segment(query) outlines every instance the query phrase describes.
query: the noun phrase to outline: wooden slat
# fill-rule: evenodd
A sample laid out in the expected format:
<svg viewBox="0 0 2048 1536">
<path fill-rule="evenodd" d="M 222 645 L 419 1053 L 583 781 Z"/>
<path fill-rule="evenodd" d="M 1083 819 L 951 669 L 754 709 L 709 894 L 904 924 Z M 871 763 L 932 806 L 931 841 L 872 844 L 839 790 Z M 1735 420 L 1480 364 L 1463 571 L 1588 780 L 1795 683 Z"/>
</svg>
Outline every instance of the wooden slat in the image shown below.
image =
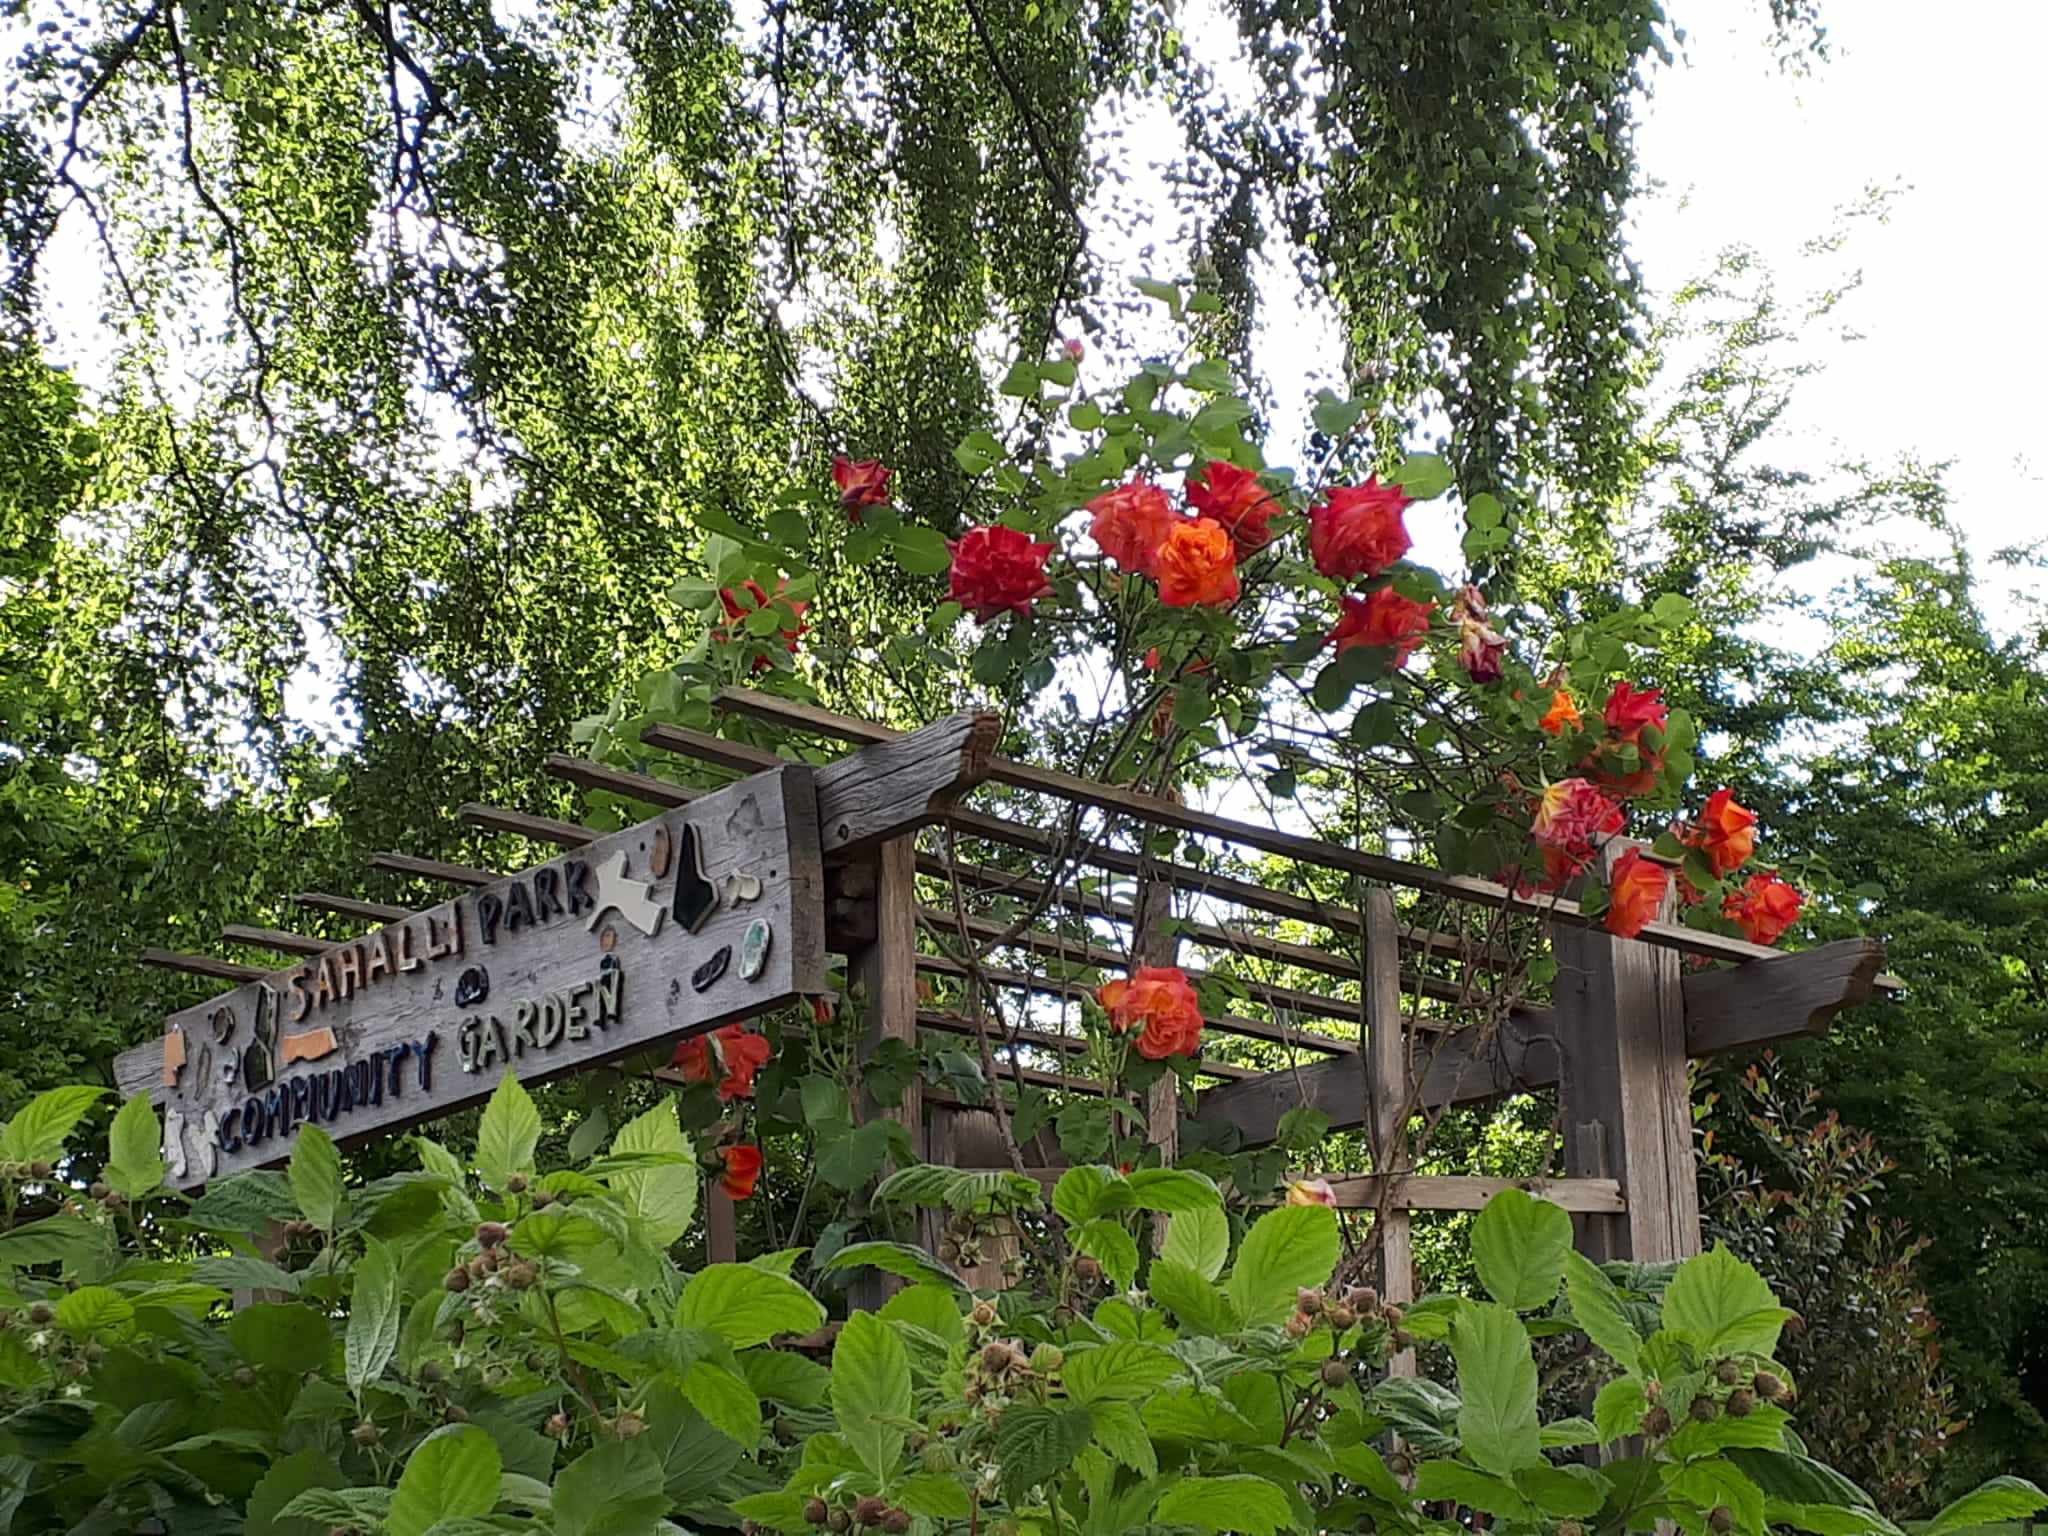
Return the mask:
<svg viewBox="0 0 2048 1536">
<path fill-rule="evenodd" d="M 309 909 L 324 911 L 377 923 L 397 922 L 409 915 L 409 908 L 319 892 L 301 892 L 292 898 L 295 904 Z"/>
<path fill-rule="evenodd" d="M 1576 1213 L 1618 1213 L 1627 1210 L 1618 1180 L 1601 1178 L 1513 1179 L 1478 1176 L 1439 1176 L 1408 1174 L 1394 1176 L 1393 1207 L 1400 1211 L 1477 1211 L 1505 1189 L 1515 1188 Z M 1340 1208 L 1376 1209 L 1380 1201 L 1385 1175 L 1327 1176 Z"/>
<path fill-rule="evenodd" d="M 547 755 L 543 769 L 549 774 L 586 789 L 621 795 L 660 808 L 675 808 L 707 791 L 673 784 L 649 776 L 623 771 L 559 753 Z"/>
<path fill-rule="evenodd" d="M 643 743 L 661 750 L 743 774 L 759 771 L 787 760 L 770 751 L 695 730 L 657 722 L 645 728 L 640 736 Z M 880 745 L 896 739 L 903 733 L 890 732 L 859 745 Z"/>
<path fill-rule="evenodd" d="M 1575 902 L 1543 896 L 1524 897 L 1497 883 L 1463 876 L 1223 816 L 1065 773 L 997 757 L 990 762 L 989 780 L 1145 822 L 1256 848 L 1300 862 L 1490 907 L 1506 908 L 1574 927 L 1600 926 L 1601 917 L 1582 913 Z M 861 744 L 891 740 L 903 733 L 875 724 L 746 689 L 727 688 L 716 700 L 722 709 Z M 1646 925 L 1639 938 L 1647 944 L 1714 959 L 1736 961 L 1771 957 L 1777 951 L 1742 940 L 1664 922 Z M 1895 977 L 1879 976 L 1874 985 L 1890 992 L 1903 986 Z"/>
<path fill-rule="evenodd" d="M 263 968 L 197 955 L 147 947 L 138 957 L 142 964 L 156 968 L 240 983 L 257 979 L 269 973 Z"/>
<path fill-rule="evenodd" d="M 464 823 L 491 831 L 518 835 L 566 848 L 582 847 L 599 835 L 590 829 L 577 824 L 472 802 L 463 804 L 457 813 Z"/>
<path fill-rule="evenodd" d="M 1001 729 L 1001 717 L 993 712 L 960 712 L 885 743 L 876 743 L 816 769 L 821 838 L 827 856 L 842 860 L 912 833 L 938 820 L 960 796 L 984 782 Z M 906 878 L 914 873 L 914 846 L 904 853 Z"/>
<path fill-rule="evenodd" d="M 1479 1176 L 1394 1174 L 1395 1189 L 1390 1204 L 1401 1211 L 1477 1211 L 1504 1190 L 1514 1188 L 1574 1212 L 1618 1212 L 1626 1209 L 1618 1182 L 1611 1179 L 1536 1178 L 1524 1179 Z M 1288 1174 L 1289 1180 L 1322 1178 L 1330 1184 L 1340 1209 L 1376 1209 L 1380 1202 L 1385 1176 L 1377 1174 L 1344 1174 L 1301 1171 Z M 1024 1174 L 1051 1190 L 1068 1170 L 1064 1167 L 1025 1168 Z M 1267 1203 L 1277 1203 L 1284 1197 L 1273 1194 Z"/>
<path fill-rule="evenodd" d="M 1225 1033 L 1282 1045 L 1353 1057 L 1360 1049 L 1355 1042 L 1327 1037 L 1298 1027 L 1232 1015 L 1206 1019 L 1207 1027 Z M 992 985 L 1067 999 L 1078 998 L 1093 991 L 1093 987 L 1082 982 L 1067 982 L 998 967 L 983 966 L 981 976 Z M 916 967 L 925 973 L 962 981 L 968 973 L 965 966 L 944 956 L 919 954 Z"/>
<path fill-rule="evenodd" d="M 481 887 L 506 877 L 500 873 L 434 859 L 418 857 L 397 852 L 378 852 L 369 859 L 371 866 L 420 878 L 471 887 Z"/>
<path fill-rule="evenodd" d="M 1871 939 L 1852 939 L 1737 966 L 1687 974 L 1683 981 L 1686 1048 L 1695 1057 L 1757 1046 L 1799 1034 L 1824 1034 L 1836 1013 L 1869 999 L 1886 956 L 1883 945 Z"/>
<path fill-rule="evenodd" d="M 1017 1044 L 1057 1054 L 1076 1055 L 1085 1053 L 1091 1047 L 1088 1038 L 1078 1035 L 1064 1035 L 1036 1029 L 1002 1027 L 990 1028 L 991 1048 L 1001 1050 Z M 918 1026 L 950 1034 L 973 1036 L 978 1032 L 973 1019 L 941 1011 L 925 1010 L 917 1015 Z M 1257 1069 L 1217 1061 L 1204 1057 L 1196 1061 L 1199 1073 L 1225 1081 L 1249 1080 L 1265 1075 Z"/>
<path fill-rule="evenodd" d="M 317 956 L 336 946 L 335 942 L 287 931 L 249 925 L 229 924 L 223 928 L 222 937 L 225 942 L 252 945 L 304 956 Z"/>
</svg>

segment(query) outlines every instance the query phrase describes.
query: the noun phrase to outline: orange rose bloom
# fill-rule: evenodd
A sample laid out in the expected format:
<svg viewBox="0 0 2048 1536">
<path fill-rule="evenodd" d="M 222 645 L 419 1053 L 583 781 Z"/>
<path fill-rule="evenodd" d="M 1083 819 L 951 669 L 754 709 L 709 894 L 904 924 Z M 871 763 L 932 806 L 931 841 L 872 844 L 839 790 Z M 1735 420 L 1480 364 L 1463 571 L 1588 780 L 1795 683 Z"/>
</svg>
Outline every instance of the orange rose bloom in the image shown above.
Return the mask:
<svg viewBox="0 0 2048 1536">
<path fill-rule="evenodd" d="M 1121 569 L 1154 576 L 1159 547 L 1172 528 L 1185 520 L 1173 508 L 1165 492 L 1147 482 L 1136 481 L 1099 495 L 1087 504 L 1094 517 L 1090 531 L 1095 542 Z"/>
<path fill-rule="evenodd" d="M 1188 500 L 1200 516 L 1212 519 L 1227 530 L 1241 555 L 1251 553 L 1270 542 L 1269 519 L 1278 506 L 1270 492 L 1262 485 L 1256 472 L 1222 461 L 1212 461 L 1204 467 L 1202 480 L 1188 479 L 1186 491 Z"/>
<path fill-rule="evenodd" d="M 852 522 L 861 523 L 863 507 L 887 505 L 890 499 L 889 484 L 893 472 L 878 460 L 853 461 L 842 455 L 834 457 L 832 469 L 835 484 L 840 494 L 842 508 Z"/>
<path fill-rule="evenodd" d="M 1289 1205 L 1319 1205 L 1335 1209 L 1337 1202 L 1335 1191 L 1326 1179 L 1317 1178 L 1312 1180 L 1295 1180 L 1290 1182 L 1287 1188 L 1285 1203 Z"/>
<path fill-rule="evenodd" d="M 1412 500 L 1399 485 L 1381 486 L 1374 476 L 1361 488 L 1336 487 L 1326 492 L 1326 499 L 1309 510 L 1311 556 L 1319 573 L 1343 583 L 1380 574 L 1403 557 L 1412 544 L 1401 514 Z"/>
<path fill-rule="evenodd" d="M 1111 981 L 1098 989 L 1097 1000 L 1108 1014 L 1112 1029 L 1123 1035 L 1141 1029 L 1137 1044 L 1139 1054 L 1155 1061 L 1175 1055 L 1195 1056 L 1199 1049 L 1203 1024 L 1196 993 L 1178 967 L 1139 967 L 1130 978 Z"/>
<path fill-rule="evenodd" d="M 1155 570 L 1162 602 L 1172 607 L 1226 607 L 1237 600 L 1241 590 L 1236 567 L 1236 551 L 1228 531 L 1220 524 L 1204 518 L 1179 520 L 1169 530 L 1156 552 Z"/>
<path fill-rule="evenodd" d="M 775 606 L 787 612 L 789 617 L 778 630 L 792 656 L 798 652 L 800 638 L 808 629 L 801 619 L 809 603 L 786 598 L 787 578 L 779 579 L 775 593 L 771 596 L 756 580 L 748 579 L 740 589 L 720 588 L 720 602 L 734 625 L 719 625 L 712 632 L 713 639 L 722 645 L 751 638 L 743 626 L 736 627 L 738 622 L 757 610 Z M 752 670 L 756 672 L 768 670 L 772 664 L 766 656 L 756 655 Z"/>
<path fill-rule="evenodd" d="M 1797 889 L 1783 880 L 1774 871 L 1753 874 L 1739 891 L 1732 892 L 1724 899 L 1723 912 L 1737 923 L 1752 943 L 1771 945 L 1798 920 L 1803 906 L 1803 897 Z"/>
<path fill-rule="evenodd" d="M 1402 666 L 1428 631 L 1435 604 L 1411 601 L 1389 587 L 1376 590 L 1363 599 L 1347 596 L 1342 601 L 1342 617 L 1328 639 L 1340 654 L 1351 646 L 1362 645 L 1388 648 L 1394 652 L 1392 666 Z"/>
<path fill-rule="evenodd" d="M 725 1166 L 720 1178 L 721 1185 L 729 1197 L 736 1201 L 750 1199 L 762 1169 L 764 1160 L 762 1150 L 756 1145 L 735 1145 L 719 1149 Z"/>
<path fill-rule="evenodd" d="M 1577 730 L 1583 727 L 1583 718 L 1570 693 L 1563 689 L 1557 689 L 1553 691 L 1550 707 L 1539 722 L 1542 729 L 1551 734 L 1561 736 L 1569 730 Z"/>
<path fill-rule="evenodd" d="M 1708 799 L 1697 827 L 1687 833 L 1685 841 L 1706 854 L 1717 876 L 1725 878 L 1746 863 L 1754 852 L 1757 814 L 1735 803 L 1731 789 L 1721 788 Z"/>
<path fill-rule="evenodd" d="M 1630 848 L 1616 861 L 1611 877 L 1605 923 L 1607 930 L 1617 936 L 1633 938 L 1655 917 L 1669 887 L 1669 871 L 1662 865 L 1643 856 L 1640 849 Z"/>
</svg>

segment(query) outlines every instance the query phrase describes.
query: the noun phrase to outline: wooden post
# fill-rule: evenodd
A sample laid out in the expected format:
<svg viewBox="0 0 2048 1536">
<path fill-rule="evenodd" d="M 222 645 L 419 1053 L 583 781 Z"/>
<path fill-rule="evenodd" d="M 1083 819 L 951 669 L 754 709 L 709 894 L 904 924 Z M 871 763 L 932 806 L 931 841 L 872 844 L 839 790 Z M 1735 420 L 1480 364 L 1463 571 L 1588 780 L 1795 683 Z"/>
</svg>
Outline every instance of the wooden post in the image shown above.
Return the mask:
<svg viewBox="0 0 2048 1536">
<path fill-rule="evenodd" d="M 874 940 L 848 958 L 849 983 L 862 997 L 864 1031 L 861 1054 L 866 1059 L 886 1040 L 897 1039 L 915 1045 L 917 1008 L 916 969 L 915 835 L 889 839 L 878 849 L 874 890 Z M 908 1132 L 915 1155 L 921 1160 L 928 1154 L 920 1081 L 912 1078 L 895 1107 L 883 1107 L 863 1090 L 861 1113 L 864 1122 L 878 1115 L 898 1121 Z M 863 1269 L 848 1291 L 853 1306 L 875 1308 L 901 1285 L 897 1277 Z"/>
<path fill-rule="evenodd" d="M 736 1204 L 720 1182 L 713 1181 L 706 1196 L 706 1255 L 708 1263 L 737 1263 Z"/>
<path fill-rule="evenodd" d="M 1006 1167 L 1007 1153 L 996 1117 L 992 1110 L 934 1105 L 930 1111 L 929 1151 L 932 1161 L 954 1168 Z M 981 1262 L 975 1265 L 959 1264 L 954 1266 L 971 1289 L 1001 1291 L 1006 1287 L 1003 1264 L 1020 1250 L 1014 1231 L 1005 1231 L 984 1242 Z M 935 1251 L 939 1224 L 936 1220 L 926 1245 Z"/>
<path fill-rule="evenodd" d="M 1577 1215 L 1578 1248 L 1595 1262 L 1616 1259 L 1656 1262 L 1687 1258 L 1701 1250 L 1682 975 L 1676 951 L 1611 936 L 1604 929 L 1557 925 L 1551 935 L 1559 967 L 1553 1004 L 1561 1059 L 1560 1107 L 1569 1176 L 1619 1179 L 1628 1207 L 1623 1216 Z M 1624 847 L 1612 842 L 1603 853 L 1602 874 L 1606 879 Z M 1676 894 L 1667 894 L 1661 915 L 1672 912 Z"/>
<path fill-rule="evenodd" d="M 1171 967 L 1176 963 L 1180 941 L 1178 932 L 1170 930 L 1173 889 L 1169 883 L 1140 876 L 1133 924 L 1131 953 L 1133 966 Z M 1163 1166 L 1172 1166 L 1179 1153 L 1179 1077 L 1169 1070 L 1154 1083 L 1147 1095 L 1148 1142 L 1159 1149 Z M 1158 1240 L 1163 1241 L 1165 1217 L 1157 1218 Z"/>
<path fill-rule="evenodd" d="M 1363 990 L 1366 1036 L 1361 1055 L 1370 1120 L 1375 1174 L 1389 1175 L 1407 1172 L 1406 1116 L 1410 1084 L 1398 944 L 1398 929 L 1391 892 L 1381 886 L 1366 890 L 1363 907 L 1365 976 Z M 1414 1300 L 1412 1239 L 1408 1211 L 1391 1207 L 1378 1216 L 1381 1263 L 1380 1290 L 1385 1301 L 1405 1306 Z M 1389 1357 L 1389 1375 L 1414 1376 L 1418 1368 L 1412 1348 Z"/>
</svg>

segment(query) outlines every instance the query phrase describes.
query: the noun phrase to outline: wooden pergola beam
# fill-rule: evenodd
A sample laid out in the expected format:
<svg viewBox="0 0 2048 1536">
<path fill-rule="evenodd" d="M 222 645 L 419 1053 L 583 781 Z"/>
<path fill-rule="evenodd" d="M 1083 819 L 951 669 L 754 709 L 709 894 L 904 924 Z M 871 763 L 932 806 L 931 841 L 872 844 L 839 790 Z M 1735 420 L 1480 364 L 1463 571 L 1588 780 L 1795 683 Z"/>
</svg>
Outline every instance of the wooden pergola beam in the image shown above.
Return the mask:
<svg viewBox="0 0 2048 1536">
<path fill-rule="evenodd" d="M 294 904 L 313 910 L 323 911 L 374 923 L 386 923 L 399 921 L 412 914 L 406 907 L 319 892 L 301 892 L 292 897 Z"/>
<path fill-rule="evenodd" d="M 607 767 L 561 753 L 550 753 L 544 761 L 544 772 L 586 789 L 618 795 L 663 809 L 678 807 L 706 792 L 648 776 Z"/>
<path fill-rule="evenodd" d="M 239 983 L 255 980 L 269 973 L 263 968 L 204 956 L 147 947 L 139 956 L 140 963 L 155 968 Z"/>
<path fill-rule="evenodd" d="M 1298 1171 L 1288 1173 L 1288 1180 L 1326 1180 L 1340 1209 L 1377 1209 L 1381 1203 L 1384 1186 L 1391 1180 L 1394 1186 L 1389 1206 L 1402 1211 L 1478 1211 L 1503 1190 L 1516 1189 L 1570 1211 L 1608 1213 L 1626 1210 L 1618 1182 L 1612 1179 L 1512 1178 L 1481 1176 L 1402 1174 L 1390 1175 Z M 1024 1174 L 1050 1191 L 1069 1170 L 1064 1167 L 1025 1168 Z M 1267 1203 L 1276 1203 L 1283 1197 L 1270 1196 Z"/>
<path fill-rule="evenodd" d="M 598 834 L 578 824 L 472 802 L 463 804 L 458 811 L 459 820 L 487 831 L 519 835 L 565 848 L 580 848 L 595 839 Z"/>
<path fill-rule="evenodd" d="M 504 877 L 497 873 L 446 861 L 387 851 L 373 854 L 368 862 L 372 867 L 420 878 L 469 887 L 486 886 Z"/>
<path fill-rule="evenodd" d="M 998 1050 L 1024 1046 L 1054 1054 L 1078 1055 L 1090 1049 L 1090 1042 L 1085 1036 L 1060 1034 L 1028 1028 L 995 1027 L 988 1030 L 991 1047 Z M 949 1034 L 973 1037 L 979 1033 L 976 1023 L 966 1016 L 938 1011 L 920 1010 L 916 1017 L 917 1026 Z M 1201 1058 L 1194 1063 L 1199 1073 L 1226 1081 L 1248 1080 L 1263 1075 L 1256 1069 Z"/>
<path fill-rule="evenodd" d="M 223 942 L 255 946 L 303 956 L 317 956 L 336 946 L 334 942 L 283 930 L 242 924 L 227 924 L 222 931 Z"/>
<path fill-rule="evenodd" d="M 1577 903 L 1559 898 L 1521 895 L 1505 886 L 1231 818 L 1066 773 L 998 757 L 990 759 L 989 780 L 1144 822 L 1256 848 L 1303 863 L 1488 907 L 1501 908 L 1576 927 L 1598 927 L 1602 917 L 1582 912 Z M 747 689 L 726 688 L 716 698 L 720 709 L 862 745 L 894 740 L 903 734 L 887 727 Z M 1775 957 L 1779 951 L 1723 935 L 1661 921 L 1644 926 L 1640 941 L 1705 958 L 1737 962 Z M 1880 992 L 1904 989 L 1898 978 L 1880 974 L 1873 983 Z"/>
</svg>

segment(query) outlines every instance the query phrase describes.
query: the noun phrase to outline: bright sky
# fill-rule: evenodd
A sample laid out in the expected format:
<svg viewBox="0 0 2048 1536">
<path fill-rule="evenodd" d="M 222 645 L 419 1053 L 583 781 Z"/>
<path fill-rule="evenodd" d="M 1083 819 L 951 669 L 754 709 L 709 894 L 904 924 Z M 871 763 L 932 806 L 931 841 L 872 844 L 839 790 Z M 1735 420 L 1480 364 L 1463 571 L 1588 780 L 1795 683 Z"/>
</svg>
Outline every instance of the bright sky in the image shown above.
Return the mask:
<svg viewBox="0 0 2048 1536">
<path fill-rule="evenodd" d="M 1781 74 L 1759 37 L 1758 4 L 1679 0 L 1668 8 L 1690 25 L 1684 66 L 1659 71 L 1637 143 L 1644 166 L 1665 190 L 1639 203 L 1635 250 L 1655 288 L 1681 284 L 1731 241 L 1752 245 L 1780 271 L 1788 296 L 1820 278 L 1799 247 L 1829 229 L 1832 212 L 1877 183 L 1901 187 L 1885 225 L 1859 224 L 1846 258 L 1866 280 L 1837 316 L 1860 339 L 1815 350 L 1829 371 L 1801 385 L 1795 412 L 1819 453 L 1884 461 L 1903 451 L 1952 463 L 1954 509 L 1980 562 L 1998 548 L 2048 539 L 2048 455 L 2038 443 L 2046 404 L 2041 358 L 2048 355 L 2048 312 L 2038 296 L 2047 219 L 2039 200 L 2040 60 L 2048 54 L 2048 7 L 2031 0 L 1832 0 L 1824 9 L 1834 56 L 1803 79 Z"/>
</svg>

